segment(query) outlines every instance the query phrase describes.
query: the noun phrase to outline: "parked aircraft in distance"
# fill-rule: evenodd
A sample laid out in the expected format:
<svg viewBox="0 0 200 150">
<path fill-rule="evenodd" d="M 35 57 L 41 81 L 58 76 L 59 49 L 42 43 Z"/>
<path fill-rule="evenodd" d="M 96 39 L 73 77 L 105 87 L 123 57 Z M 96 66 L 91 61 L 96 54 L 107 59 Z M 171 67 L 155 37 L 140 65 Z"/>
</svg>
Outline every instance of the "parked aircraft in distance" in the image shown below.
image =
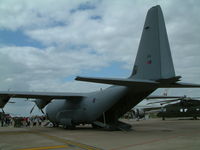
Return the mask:
<svg viewBox="0 0 200 150">
<path fill-rule="evenodd" d="M 129 111 L 124 115 L 124 118 L 131 119 L 137 119 L 138 122 L 140 119 L 146 119 L 146 115 L 149 114 L 159 112 L 161 108 L 161 106 L 157 106 L 151 105 L 153 106 L 149 106 L 146 104 L 144 104 L 142 105 L 139 104 L 137 105 Z"/>
<path fill-rule="evenodd" d="M 128 118 L 136 118 L 138 122 L 140 118 L 141 119 L 145 119 L 145 115 L 148 114 L 152 113 L 159 112 L 162 107 L 161 106 L 153 105 L 154 103 L 159 103 L 159 101 L 153 102 L 148 102 L 149 98 L 151 101 L 151 99 L 155 100 L 156 99 L 162 99 L 163 97 L 166 98 L 166 97 L 169 98 L 181 98 L 177 96 L 173 97 L 175 96 L 167 96 L 167 93 L 169 89 L 165 89 L 162 95 L 160 96 L 153 96 L 151 95 L 145 98 L 146 99 L 142 101 L 142 102 L 138 104 L 125 114 L 125 117 Z M 151 103 L 152 105 L 150 105 Z"/>
<path fill-rule="evenodd" d="M 162 117 L 163 120 L 165 120 L 165 118 L 182 117 L 193 117 L 196 121 L 197 117 L 200 117 L 200 97 L 196 97 L 178 96 L 175 98 L 175 95 L 173 99 L 169 98 L 166 96 L 165 98 L 168 100 L 164 100 L 155 102 L 151 102 L 146 105 L 159 103 L 161 105 L 161 109 L 157 115 L 159 116 L 157 117 Z"/>
<path fill-rule="evenodd" d="M 118 119 L 158 88 L 181 88 L 200 87 L 200 84 L 190 84 L 179 82 L 181 77 L 175 75 L 175 73 L 172 59 L 166 30 L 163 15 L 160 6 L 154 6 L 148 11 L 141 38 L 135 62 L 132 73 L 129 78 L 101 78 L 81 77 L 77 77 L 76 80 L 100 83 L 109 84 L 114 85 L 106 89 L 89 93 L 61 93 L 39 92 L 28 92 L 6 91 L 0 91 L 0 107 L 3 107 L 8 102 L 10 98 L 32 98 L 36 99 L 35 102 L 39 109 L 43 109 L 46 105 L 46 113 L 50 121 L 57 125 L 61 124 L 66 128 L 71 128 L 76 126 L 76 125 L 88 123 L 94 126 L 111 130 L 125 130 L 131 128 L 131 126 L 119 121 Z"/>
</svg>

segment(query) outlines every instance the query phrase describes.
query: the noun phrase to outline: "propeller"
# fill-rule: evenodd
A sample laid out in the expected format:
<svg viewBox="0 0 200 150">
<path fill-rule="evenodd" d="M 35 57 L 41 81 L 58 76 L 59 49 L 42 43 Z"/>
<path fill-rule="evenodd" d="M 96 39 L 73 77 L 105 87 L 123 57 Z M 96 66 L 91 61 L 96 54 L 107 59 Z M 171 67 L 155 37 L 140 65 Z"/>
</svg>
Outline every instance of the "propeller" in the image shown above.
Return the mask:
<svg viewBox="0 0 200 150">
<path fill-rule="evenodd" d="M 36 105 L 37 104 L 35 104 L 30 111 L 30 113 L 31 115 L 33 111 Z M 42 113 L 43 114 L 45 114 L 43 110 L 38 108 Z"/>
<path fill-rule="evenodd" d="M 166 104 L 164 103 L 169 103 L 179 101 L 179 99 L 175 99 L 173 100 L 166 100 L 154 102 L 147 103 L 147 105 L 159 103 Z"/>
<path fill-rule="evenodd" d="M 33 111 L 36 105 L 37 104 L 35 104 L 30 111 L 30 113 L 31 115 Z"/>
<path fill-rule="evenodd" d="M 2 110 L 3 114 L 5 114 L 4 109 L 3 111 L 3 107 Z"/>
<path fill-rule="evenodd" d="M 36 105 L 37 105 L 36 102 L 36 100 L 31 100 L 28 102 L 34 102 L 36 104 L 31 108 L 30 113 L 31 115 L 33 111 L 34 110 Z M 43 110 L 38 108 L 42 113 L 43 114 L 45 114 Z M 25 100 L 25 101 L 29 101 L 27 100 L 29 99 Z"/>
<path fill-rule="evenodd" d="M 41 108 L 40 111 L 44 114 L 45 114 L 43 110 Z"/>
</svg>

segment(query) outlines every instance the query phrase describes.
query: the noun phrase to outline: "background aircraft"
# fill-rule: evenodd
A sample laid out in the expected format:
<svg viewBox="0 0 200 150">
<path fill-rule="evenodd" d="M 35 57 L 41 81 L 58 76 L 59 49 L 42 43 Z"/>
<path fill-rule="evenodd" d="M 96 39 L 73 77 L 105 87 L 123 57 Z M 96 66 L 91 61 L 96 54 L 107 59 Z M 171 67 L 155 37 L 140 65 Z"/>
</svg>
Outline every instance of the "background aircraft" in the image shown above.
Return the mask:
<svg viewBox="0 0 200 150">
<path fill-rule="evenodd" d="M 139 104 L 137 105 L 125 114 L 124 117 L 128 119 L 137 119 L 138 122 L 140 119 L 145 119 L 146 115 L 149 114 L 159 112 L 162 107 L 160 106 L 156 106 L 154 105 L 150 106 L 146 105 L 148 104 L 144 105 L 145 104 L 141 105 Z"/>
<path fill-rule="evenodd" d="M 31 98 L 36 99 L 35 102 L 39 109 L 43 109 L 46 105 L 46 113 L 50 121 L 57 125 L 61 124 L 66 128 L 72 128 L 81 123 L 88 123 L 93 124 L 94 127 L 101 127 L 106 129 L 115 130 L 119 129 L 124 130 L 131 128 L 131 126 L 119 121 L 119 118 L 158 88 L 179 88 L 200 87 L 200 85 L 194 84 L 189 84 L 180 82 L 181 77 L 175 75 L 174 67 L 172 59 L 166 30 L 163 15 L 160 6 L 155 6 L 150 9 L 147 14 L 139 47 L 132 73 L 129 78 L 101 78 L 81 77 L 77 77 L 76 80 L 100 83 L 110 84 L 114 85 L 106 89 L 89 93 L 61 93 L 39 92 L 29 92 L 7 91 L 0 91 L 0 107 L 2 108 L 8 102 L 10 98 Z"/>
<path fill-rule="evenodd" d="M 178 97 L 174 99 L 170 99 L 161 101 L 148 103 L 147 105 L 150 104 L 154 104 L 159 103 L 161 105 L 161 109 L 159 113 L 158 112 L 158 117 L 162 117 L 162 118 L 164 121 L 166 117 L 193 117 L 196 121 L 197 117 L 200 117 L 200 97 L 193 97 L 181 96 L 183 97 Z M 167 96 L 166 97 L 167 99 Z"/>
<path fill-rule="evenodd" d="M 145 118 L 145 115 L 151 113 L 159 112 L 162 107 L 163 106 L 154 105 L 154 104 L 159 102 L 155 101 L 157 102 L 149 102 L 149 100 L 154 99 L 152 100 L 157 99 L 162 99 L 163 97 L 166 98 L 166 97 L 169 98 L 180 98 L 176 96 L 175 97 L 173 96 L 167 96 L 168 92 L 169 89 L 165 89 L 162 95 L 160 96 L 151 96 L 151 95 L 145 98 L 145 100 L 144 100 L 137 105 L 124 115 L 126 116 L 124 117 L 131 118 L 137 118 L 137 120 Z"/>
</svg>

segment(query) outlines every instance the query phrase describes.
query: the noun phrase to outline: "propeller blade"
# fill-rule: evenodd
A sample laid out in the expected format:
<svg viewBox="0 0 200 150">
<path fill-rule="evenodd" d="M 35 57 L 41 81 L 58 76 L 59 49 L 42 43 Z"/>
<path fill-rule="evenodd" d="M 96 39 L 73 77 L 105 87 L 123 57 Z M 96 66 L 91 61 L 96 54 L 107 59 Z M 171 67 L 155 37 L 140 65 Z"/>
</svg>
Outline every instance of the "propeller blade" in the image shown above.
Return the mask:
<svg viewBox="0 0 200 150">
<path fill-rule="evenodd" d="M 43 110 L 41 109 L 40 109 L 43 114 L 45 114 Z"/>
<path fill-rule="evenodd" d="M 160 104 L 162 105 L 169 104 L 177 101 L 172 101 L 170 102 L 164 102 Z"/>
<path fill-rule="evenodd" d="M 192 98 L 189 100 L 200 101 L 200 99 L 194 99 Z"/>
<path fill-rule="evenodd" d="M 175 99 L 182 98 L 181 96 L 149 96 L 145 98 L 146 100 L 159 99 L 172 99 L 177 98 Z"/>
<path fill-rule="evenodd" d="M 30 111 L 30 115 L 34 109 L 36 105 L 34 105 Z"/>
<path fill-rule="evenodd" d="M 200 99 L 200 97 L 192 97 L 190 98 Z"/>
<path fill-rule="evenodd" d="M 154 102 L 148 103 L 147 105 L 151 104 L 160 103 L 169 103 L 177 101 L 179 101 L 179 99 L 174 99 L 172 100 L 167 100 Z"/>
</svg>

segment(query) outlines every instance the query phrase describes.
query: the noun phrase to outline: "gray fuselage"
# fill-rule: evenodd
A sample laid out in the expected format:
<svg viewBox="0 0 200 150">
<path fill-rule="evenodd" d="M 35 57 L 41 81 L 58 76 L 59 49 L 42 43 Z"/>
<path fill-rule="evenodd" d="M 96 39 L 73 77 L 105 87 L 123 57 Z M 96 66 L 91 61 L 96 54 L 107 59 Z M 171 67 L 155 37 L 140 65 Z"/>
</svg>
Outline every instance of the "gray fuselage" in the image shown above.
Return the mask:
<svg viewBox="0 0 200 150">
<path fill-rule="evenodd" d="M 119 117 L 120 117 L 129 110 L 136 105 L 143 99 L 156 89 L 154 88 L 146 88 L 148 87 L 142 88 L 133 88 L 122 86 L 112 86 L 108 88 L 107 89 L 89 93 L 85 93 L 85 98 L 80 99 L 66 100 L 65 99 L 61 100 L 54 100 L 49 104 L 47 105 L 46 110 L 47 115 L 50 121 L 55 123 L 62 124 L 68 124 L 70 125 L 72 123 L 76 124 L 85 123 L 91 123 L 97 120 L 101 120 L 102 122 L 103 117 L 103 113 L 105 116 L 106 122 L 110 122 L 117 121 Z"/>
</svg>

